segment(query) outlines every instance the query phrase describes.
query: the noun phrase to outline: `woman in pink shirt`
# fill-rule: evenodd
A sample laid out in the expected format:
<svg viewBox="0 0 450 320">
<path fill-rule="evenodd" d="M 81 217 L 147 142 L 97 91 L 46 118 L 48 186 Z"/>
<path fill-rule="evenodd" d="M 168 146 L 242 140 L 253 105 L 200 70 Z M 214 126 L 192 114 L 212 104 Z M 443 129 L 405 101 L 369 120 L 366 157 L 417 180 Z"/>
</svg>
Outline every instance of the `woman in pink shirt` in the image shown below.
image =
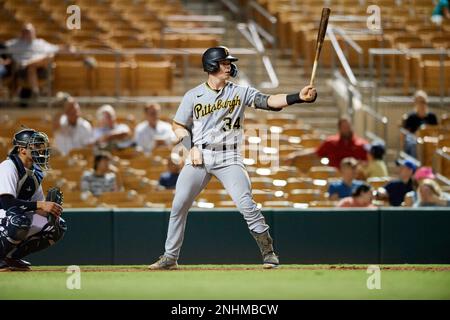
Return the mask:
<svg viewBox="0 0 450 320">
<path fill-rule="evenodd" d="M 356 188 L 353 192 L 351 197 L 347 197 L 342 199 L 337 205 L 337 207 L 343 207 L 341 208 L 350 207 L 355 207 L 376 208 L 372 203 L 373 198 L 371 185 L 366 184 L 362 184 Z"/>
</svg>

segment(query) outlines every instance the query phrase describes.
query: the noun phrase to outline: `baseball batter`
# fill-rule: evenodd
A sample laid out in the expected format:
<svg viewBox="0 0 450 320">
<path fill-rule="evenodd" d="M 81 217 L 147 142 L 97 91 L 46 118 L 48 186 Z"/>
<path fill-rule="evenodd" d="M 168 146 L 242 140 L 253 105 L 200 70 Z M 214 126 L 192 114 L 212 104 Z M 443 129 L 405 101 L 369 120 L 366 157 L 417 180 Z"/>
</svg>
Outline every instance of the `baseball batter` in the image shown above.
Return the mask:
<svg viewBox="0 0 450 320">
<path fill-rule="evenodd" d="M 273 241 L 263 215 L 252 197 L 251 183 L 242 159 L 240 148 L 243 137 L 245 107 L 252 107 L 263 110 L 278 111 L 289 105 L 305 102 L 314 102 L 317 95 L 314 87 L 306 86 L 300 92 L 289 94 L 266 95 L 251 87 L 241 86 L 227 80 L 231 77 L 236 77 L 238 70 L 234 62 L 239 60 L 231 55 L 226 47 L 213 47 L 205 51 L 202 57 L 203 67 L 208 74 L 208 80 L 187 92 L 183 98 L 173 121 L 173 128 L 178 140 L 190 148 L 190 155 L 178 178 L 169 223 L 164 255 L 156 262 L 148 267 L 151 269 L 176 269 L 184 234 L 188 211 L 195 199 L 208 183 L 213 175 L 222 183 L 246 221 L 249 229 L 258 244 L 262 255 L 264 268 L 273 268 L 279 266 L 279 260 L 273 249 Z"/>
<path fill-rule="evenodd" d="M 29 129 L 24 129 L 15 134 L 13 142 L 14 147 L 7 159 L 0 164 L 0 271 L 30 271 L 30 263 L 21 259 L 30 254 L 47 248 L 62 238 L 66 230 L 66 224 L 60 216 L 62 212 L 62 206 L 55 202 L 45 200 L 41 184 L 44 177 L 44 172 L 47 168 L 49 157 L 49 143 L 48 138 L 44 133 Z"/>
</svg>

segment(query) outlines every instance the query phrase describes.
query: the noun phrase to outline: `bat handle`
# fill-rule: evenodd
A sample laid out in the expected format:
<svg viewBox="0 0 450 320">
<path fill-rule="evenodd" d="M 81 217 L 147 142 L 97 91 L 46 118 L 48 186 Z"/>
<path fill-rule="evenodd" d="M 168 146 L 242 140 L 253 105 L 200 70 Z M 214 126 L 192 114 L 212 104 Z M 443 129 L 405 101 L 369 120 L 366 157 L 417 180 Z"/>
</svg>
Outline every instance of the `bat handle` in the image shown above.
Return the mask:
<svg viewBox="0 0 450 320">
<path fill-rule="evenodd" d="M 313 86 L 314 85 L 315 75 L 316 77 L 317 65 L 317 60 L 315 60 L 313 64 L 313 66 L 310 82 L 310 86 Z"/>
</svg>

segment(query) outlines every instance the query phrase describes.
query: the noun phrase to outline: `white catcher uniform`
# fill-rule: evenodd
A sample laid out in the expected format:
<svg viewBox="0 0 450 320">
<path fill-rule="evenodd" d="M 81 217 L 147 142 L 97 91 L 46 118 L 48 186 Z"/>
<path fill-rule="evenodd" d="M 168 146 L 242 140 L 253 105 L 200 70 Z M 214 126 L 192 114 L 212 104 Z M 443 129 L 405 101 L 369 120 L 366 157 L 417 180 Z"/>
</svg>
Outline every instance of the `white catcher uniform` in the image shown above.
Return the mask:
<svg viewBox="0 0 450 320">
<path fill-rule="evenodd" d="M 220 91 L 214 90 L 204 83 L 188 91 L 183 98 L 174 119 L 176 123 L 183 126 L 192 133 L 192 143 L 200 149 L 203 155 L 203 166 L 193 166 L 189 158 L 179 176 L 174 197 L 165 247 L 165 256 L 177 260 L 179 255 L 183 240 L 188 211 L 198 195 L 206 186 L 213 175 L 222 183 L 248 224 L 249 230 L 260 234 L 270 229 L 252 197 L 250 180 L 242 160 L 240 147 L 243 139 L 244 113 L 246 107 L 254 107 L 255 96 L 260 92 L 254 88 L 237 85 L 229 81 Z"/>
</svg>

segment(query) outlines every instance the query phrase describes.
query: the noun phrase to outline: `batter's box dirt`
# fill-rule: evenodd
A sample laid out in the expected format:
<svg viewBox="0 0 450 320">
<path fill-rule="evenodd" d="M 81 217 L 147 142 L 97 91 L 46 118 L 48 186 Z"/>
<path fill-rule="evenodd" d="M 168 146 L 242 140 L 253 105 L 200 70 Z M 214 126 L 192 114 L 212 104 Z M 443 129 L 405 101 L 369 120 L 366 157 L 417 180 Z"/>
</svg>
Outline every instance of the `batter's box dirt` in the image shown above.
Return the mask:
<svg viewBox="0 0 450 320">
<path fill-rule="evenodd" d="M 277 272 L 281 272 L 284 270 L 296 270 L 300 271 L 305 270 L 334 270 L 338 271 L 357 270 L 367 270 L 369 265 L 283 265 L 278 268 L 269 270 L 264 270 L 261 265 L 247 266 L 232 266 L 234 265 L 224 266 L 219 265 L 217 266 L 210 265 L 206 266 L 201 266 L 185 265 L 176 270 L 170 270 L 170 272 L 191 271 L 201 272 L 204 271 L 246 271 Z M 124 267 L 120 266 L 80 266 L 81 272 L 169 272 L 166 270 L 150 270 L 145 266 L 128 266 Z M 381 271 L 385 270 L 394 271 L 420 271 L 443 272 L 450 271 L 450 265 L 379 265 Z M 31 270 L 34 272 L 66 272 L 66 266 L 44 267 L 35 267 Z"/>
</svg>

